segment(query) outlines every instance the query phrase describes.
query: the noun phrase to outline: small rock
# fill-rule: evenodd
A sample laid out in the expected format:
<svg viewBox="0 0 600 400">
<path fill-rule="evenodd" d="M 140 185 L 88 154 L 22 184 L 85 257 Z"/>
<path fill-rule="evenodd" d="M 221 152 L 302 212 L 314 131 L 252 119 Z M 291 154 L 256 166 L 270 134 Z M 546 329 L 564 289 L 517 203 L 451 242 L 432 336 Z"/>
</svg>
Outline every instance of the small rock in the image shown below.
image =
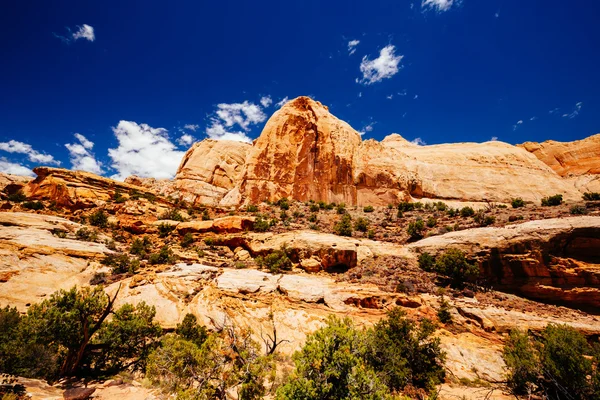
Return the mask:
<svg viewBox="0 0 600 400">
<path fill-rule="evenodd" d="M 63 398 L 66 400 L 86 400 L 95 392 L 96 388 L 86 388 L 81 387 L 68 389 L 63 393 Z"/>
<path fill-rule="evenodd" d="M 315 257 L 311 257 L 311 258 L 301 260 L 300 263 L 301 267 L 307 272 L 311 273 L 315 273 L 321 271 L 322 267 L 321 261 Z"/>
</svg>

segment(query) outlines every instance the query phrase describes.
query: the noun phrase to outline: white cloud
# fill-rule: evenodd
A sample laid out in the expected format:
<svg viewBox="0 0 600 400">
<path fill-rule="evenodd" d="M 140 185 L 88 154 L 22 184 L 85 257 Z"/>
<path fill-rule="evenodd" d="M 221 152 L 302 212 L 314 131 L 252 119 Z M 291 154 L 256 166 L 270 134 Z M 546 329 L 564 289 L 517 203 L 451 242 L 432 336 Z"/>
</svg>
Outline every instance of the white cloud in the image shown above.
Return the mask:
<svg viewBox="0 0 600 400">
<path fill-rule="evenodd" d="M 170 141 L 167 130 L 163 128 L 153 128 L 146 124 L 140 124 L 130 121 L 122 121 L 112 130 L 119 143 L 117 148 L 107 150 L 112 162 L 111 167 L 117 171 L 111 178 L 122 180 L 131 175 L 136 175 L 144 177 L 153 177 L 158 179 L 173 178 L 185 152 L 177 150 L 175 145 Z"/>
<path fill-rule="evenodd" d="M 361 98 L 362 96 L 362 92 L 359 92 L 358 97 Z"/>
<path fill-rule="evenodd" d="M 275 104 L 276 106 L 280 108 L 284 105 L 289 101 L 289 98 L 287 96 L 282 99 L 282 100 Z"/>
<path fill-rule="evenodd" d="M 513 131 L 516 131 L 517 130 L 519 126 L 523 124 L 523 120 L 519 120 L 514 126 L 513 124 Z"/>
<path fill-rule="evenodd" d="M 385 97 L 390 100 L 393 99 L 393 94 L 391 94 L 387 96 Z"/>
<path fill-rule="evenodd" d="M 415 95 L 413 99 L 415 100 L 418 99 L 419 95 Z"/>
<path fill-rule="evenodd" d="M 422 146 L 426 145 L 426 143 L 422 138 L 418 137 L 414 139 L 410 142 L 416 145 Z"/>
<path fill-rule="evenodd" d="M 33 149 L 31 145 L 21 142 L 13 140 L 8 141 L 10 142 L 0 142 L 0 150 L 11 153 L 26 154 L 29 161 L 42 164 L 49 165 L 60 165 L 60 161 L 53 159 L 55 158 L 51 155 L 41 153 Z"/>
<path fill-rule="evenodd" d="M 403 57 L 402 55 L 395 56 L 395 48 L 392 44 L 380 49 L 380 53 L 379 57 L 373 60 L 369 60 L 368 56 L 363 57 L 360 67 L 363 77 L 359 82 L 367 85 L 379 82 L 386 78 L 390 78 L 396 74 L 399 70 L 398 66 Z"/>
<path fill-rule="evenodd" d="M 534 121 L 538 119 L 537 116 L 533 116 L 535 117 L 531 117 L 530 120 L 530 121 Z"/>
<path fill-rule="evenodd" d="M 265 121 L 267 117 L 262 110 L 260 106 L 245 100 L 243 103 L 231 103 L 233 104 L 222 103 L 217 106 L 217 110 L 214 115 L 210 118 L 211 122 L 205 132 L 211 139 L 220 140 L 233 140 L 247 142 L 252 142 L 251 138 L 247 134 L 253 124 L 255 125 Z M 282 102 L 287 100 L 287 96 Z M 240 128 L 233 128 L 236 126 Z"/>
<path fill-rule="evenodd" d="M 261 105 L 265 108 L 269 107 L 272 104 L 272 100 L 270 96 L 263 96 L 260 100 Z"/>
<path fill-rule="evenodd" d="M 186 124 L 185 126 L 184 124 L 184 129 L 190 130 L 195 132 L 200 126 L 196 124 Z"/>
<path fill-rule="evenodd" d="M 352 40 L 348 42 L 348 47 L 349 55 L 351 55 L 355 53 L 356 49 L 356 46 L 361 42 L 358 40 Z"/>
<path fill-rule="evenodd" d="M 401 96 L 406 96 L 408 94 L 406 89 L 403 90 L 403 91 L 396 93 Z"/>
<path fill-rule="evenodd" d="M 30 169 L 22 165 L 8 161 L 5 157 L 0 158 L 0 172 L 16 175 L 27 176 L 35 176 L 35 173 Z"/>
<path fill-rule="evenodd" d="M 498 137 L 497 136 L 493 136 L 491 139 L 491 141 L 498 141 Z"/>
<path fill-rule="evenodd" d="M 422 8 L 436 9 L 438 12 L 442 12 L 447 11 L 455 4 L 458 4 L 459 1 L 451 0 L 422 0 L 421 4 Z"/>
<path fill-rule="evenodd" d="M 74 136 L 80 143 L 75 143 L 65 144 L 65 146 L 68 150 L 73 170 L 80 170 L 89 172 L 100 175 L 104 172 L 102 168 L 102 163 L 96 160 L 94 155 L 91 151 L 94 145 L 94 143 L 88 140 L 85 136 L 75 132 Z"/>
<path fill-rule="evenodd" d="M 494 18 L 499 18 L 500 14 L 499 12 L 496 12 L 494 16 L 496 17 Z"/>
<path fill-rule="evenodd" d="M 94 29 L 92 26 L 85 24 L 81 25 L 83 26 L 77 26 L 78 30 L 72 35 L 74 40 L 76 40 L 82 38 L 92 42 L 95 40 L 95 36 Z"/>
<path fill-rule="evenodd" d="M 371 122 L 363 127 L 363 128 L 359 133 L 361 136 L 368 132 L 374 131 L 373 130 L 373 128 L 376 123 L 377 122 Z"/>
<path fill-rule="evenodd" d="M 570 114 L 563 114 L 562 116 L 566 118 L 572 119 L 578 116 L 582 108 L 583 104 L 583 102 L 577 102 L 574 109 Z"/>
<path fill-rule="evenodd" d="M 188 134 L 184 134 L 178 138 L 177 141 L 178 144 L 184 146 L 190 146 L 195 140 L 195 139 L 192 135 Z"/>
<path fill-rule="evenodd" d="M 549 111 L 549 114 L 553 114 L 558 112 L 559 110 L 559 108 L 555 108 L 555 109 Z"/>
</svg>

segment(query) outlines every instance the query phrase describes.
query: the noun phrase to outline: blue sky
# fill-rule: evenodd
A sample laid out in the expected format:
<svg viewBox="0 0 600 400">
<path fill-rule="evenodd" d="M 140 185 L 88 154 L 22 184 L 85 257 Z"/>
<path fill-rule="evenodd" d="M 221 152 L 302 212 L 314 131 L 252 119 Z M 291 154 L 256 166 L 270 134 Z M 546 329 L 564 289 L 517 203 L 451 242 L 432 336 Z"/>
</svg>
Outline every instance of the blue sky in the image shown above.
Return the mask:
<svg viewBox="0 0 600 400">
<path fill-rule="evenodd" d="M 513 143 L 551 139 L 565 141 L 580 139 L 599 132 L 600 90 L 600 32 L 597 28 L 600 3 L 589 0 L 530 0 L 300 1 L 219 2 L 195 1 L 25 1 L 10 0 L 3 3 L 0 24 L 4 32 L 0 37 L 0 171 L 24 173 L 41 164 L 88 170 L 121 179 L 133 173 L 161 178 L 172 176 L 190 142 L 208 137 L 246 139 L 256 138 L 280 101 L 306 94 L 329 106 L 332 112 L 369 138 L 380 140 L 391 132 L 429 144 L 449 142 L 500 140 Z"/>
</svg>

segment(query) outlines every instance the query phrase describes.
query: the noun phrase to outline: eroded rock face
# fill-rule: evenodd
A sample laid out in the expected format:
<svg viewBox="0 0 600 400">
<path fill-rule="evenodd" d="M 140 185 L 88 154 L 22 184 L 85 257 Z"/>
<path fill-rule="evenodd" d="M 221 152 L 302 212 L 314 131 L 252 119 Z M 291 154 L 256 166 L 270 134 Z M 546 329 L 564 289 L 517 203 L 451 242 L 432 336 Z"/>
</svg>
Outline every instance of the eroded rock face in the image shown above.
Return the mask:
<svg viewBox="0 0 600 400">
<path fill-rule="evenodd" d="M 299 97 L 287 103 L 270 118 L 259 138 L 251 145 L 226 141 L 218 142 L 208 140 L 195 144 L 184 158 L 174 184 L 181 193 L 195 193 L 199 202 L 226 206 L 253 203 L 286 197 L 302 201 L 311 200 L 344 203 L 351 205 L 385 205 L 415 198 L 429 198 L 466 201 L 493 201 L 506 202 L 515 197 L 538 202 L 542 197 L 560 193 L 567 200 L 581 199 L 580 184 L 561 177 L 542 161 L 525 149 L 500 142 L 450 144 L 427 146 L 419 146 L 409 142 L 396 134 L 388 136 L 381 143 L 373 140 L 362 141 L 360 136 L 351 126 L 332 115 L 326 106 L 307 97 Z"/>
<path fill-rule="evenodd" d="M 533 221 L 500 228 L 495 227 L 474 229 L 449 233 L 444 235 L 427 238 L 407 246 L 410 251 L 438 254 L 450 248 L 458 248 L 479 261 L 484 275 L 499 289 L 516 292 L 530 298 L 552 303 L 562 303 L 577 307 L 591 307 L 597 309 L 600 305 L 600 217 L 586 216 Z"/>
</svg>

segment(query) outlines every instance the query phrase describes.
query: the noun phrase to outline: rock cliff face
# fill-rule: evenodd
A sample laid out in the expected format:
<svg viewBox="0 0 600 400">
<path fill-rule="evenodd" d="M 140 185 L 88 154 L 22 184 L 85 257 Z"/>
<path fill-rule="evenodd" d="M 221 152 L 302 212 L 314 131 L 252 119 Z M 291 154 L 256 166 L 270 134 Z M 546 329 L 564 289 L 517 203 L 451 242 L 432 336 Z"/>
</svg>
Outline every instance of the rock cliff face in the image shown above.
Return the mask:
<svg viewBox="0 0 600 400">
<path fill-rule="evenodd" d="M 362 141 L 360 136 L 351 126 L 332 115 L 326 106 L 307 97 L 299 97 L 287 103 L 269 119 L 260 137 L 251 145 L 235 142 L 206 140 L 194 145 L 185 156 L 173 185 L 186 198 L 209 204 L 234 205 L 253 203 L 286 197 L 302 201 L 313 200 L 331 202 L 343 202 L 350 205 L 384 205 L 404 200 L 427 198 L 466 201 L 491 201 L 504 202 L 516 197 L 538 202 L 542 197 L 559 193 L 567 200 L 577 200 L 589 186 L 563 178 L 534 153 L 502 142 L 464 143 L 424 146 L 412 144 L 396 134 L 388 136 L 381 143 L 373 140 Z M 589 153 L 589 164 L 599 163 Z"/>
</svg>

